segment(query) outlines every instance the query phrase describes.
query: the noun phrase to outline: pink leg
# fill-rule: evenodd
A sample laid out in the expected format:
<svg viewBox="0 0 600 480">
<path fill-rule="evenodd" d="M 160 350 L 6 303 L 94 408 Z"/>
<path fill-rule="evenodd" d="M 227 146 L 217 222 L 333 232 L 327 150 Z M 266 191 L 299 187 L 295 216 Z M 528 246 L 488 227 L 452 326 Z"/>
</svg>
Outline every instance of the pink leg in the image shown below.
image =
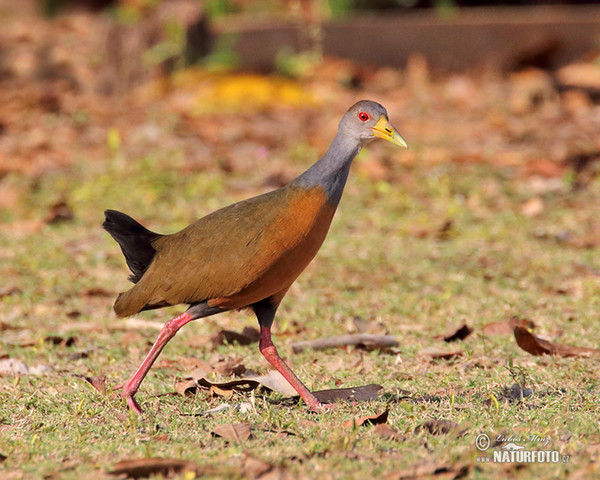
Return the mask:
<svg viewBox="0 0 600 480">
<path fill-rule="evenodd" d="M 333 407 L 333 405 L 323 404 L 314 396 L 280 357 L 271 339 L 271 328 L 261 327 L 261 333 L 259 347 L 260 351 L 270 364 L 278 370 L 282 375 L 298 393 L 303 400 L 312 410 L 319 411 L 325 408 Z"/>
<path fill-rule="evenodd" d="M 118 387 L 122 389 L 121 396 L 125 399 L 132 410 L 139 414 L 143 411 L 134 397 L 140 385 L 155 361 L 167 343 L 177 332 L 182 327 L 193 319 L 190 313 L 186 312 L 165 323 L 160 332 L 156 341 L 140 366 L 130 379 L 129 381 Z"/>
</svg>

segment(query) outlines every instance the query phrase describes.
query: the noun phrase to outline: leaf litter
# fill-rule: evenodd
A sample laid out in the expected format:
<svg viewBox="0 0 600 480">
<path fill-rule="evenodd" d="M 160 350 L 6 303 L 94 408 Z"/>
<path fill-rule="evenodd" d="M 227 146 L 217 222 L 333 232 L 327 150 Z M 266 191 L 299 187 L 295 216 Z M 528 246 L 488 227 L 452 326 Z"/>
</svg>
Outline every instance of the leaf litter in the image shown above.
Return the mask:
<svg viewBox="0 0 600 480">
<path fill-rule="evenodd" d="M 561 344 L 549 341 L 532 334 L 527 328 L 517 325 L 514 329 L 514 334 L 516 342 L 522 349 L 531 354 L 536 356 L 543 355 L 552 355 L 566 357 L 600 358 L 600 349 Z"/>
</svg>

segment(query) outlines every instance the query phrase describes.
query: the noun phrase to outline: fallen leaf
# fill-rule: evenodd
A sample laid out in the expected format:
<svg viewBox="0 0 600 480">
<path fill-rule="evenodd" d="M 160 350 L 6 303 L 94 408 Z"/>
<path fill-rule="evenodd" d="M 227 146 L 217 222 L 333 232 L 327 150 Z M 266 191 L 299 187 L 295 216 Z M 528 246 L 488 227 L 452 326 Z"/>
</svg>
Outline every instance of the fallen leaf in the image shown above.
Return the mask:
<svg viewBox="0 0 600 480">
<path fill-rule="evenodd" d="M 355 427 L 366 425 L 364 426 L 369 426 L 386 423 L 388 418 L 389 410 L 390 409 L 386 409 L 385 411 L 379 414 L 357 418 L 346 421 L 343 425 L 345 428 L 352 427 L 357 426 Z"/>
<path fill-rule="evenodd" d="M 440 359 L 445 360 L 454 360 L 464 355 L 464 350 L 444 351 L 440 350 L 435 347 L 429 347 L 422 350 L 420 354 L 429 358 L 432 360 L 436 360 Z"/>
<path fill-rule="evenodd" d="M 473 328 L 469 326 L 465 323 L 457 329 L 452 330 L 443 335 L 436 336 L 433 338 L 442 338 L 444 341 L 449 343 L 452 342 L 465 339 L 467 337 L 473 332 Z"/>
<path fill-rule="evenodd" d="M 114 292 L 107 290 L 101 287 L 90 287 L 92 288 L 87 288 L 80 292 L 82 296 L 93 297 L 113 297 L 117 295 Z"/>
<path fill-rule="evenodd" d="M 0 360 L 0 375 L 8 376 L 12 376 L 29 375 L 29 367 L 22 361 L 17 359 L 11 358 L 4 358 Z"/>
<path fill-rule="evenodd" d="M 233 423 L 229 424 L 218 425 L 214 427 L 211 433 L 215 436 L 223 438 L 233 443 L 237 443 L 245 441 L 250 437 L 251 433 L 251 429 L 250 424 L 246 423 Z"/>
<path fill-rule="evenodd" d="M 246 455 L 241 466 L 241 470 L 246 478 L 253 479 L 262 478 L 265 474 L 273 469 L 273 465 L 263 460 L 257 458 L 250 455 Z"/>
<path fill-rule="evenodd" d="M 489 323 L 483 326 L 481 331 L 486 335 L 493 336 L 504 336 L 513 335 L 514 328 L 517 326 L 520 326 L 532 329 L 536 327 L 533 321 L 526 319 L 517 317 L 513 317 L 507 321 Z"/>
<path fill-rule="evenodd" d="M 106 393 L 106 376 L 104 375 L 99 375 L 101 376 L 87 377 L 88 376 L 83 377 L 85 381 L 86 381 L 95 389 L 103 395 L 107 394 Z"/>
<path fill-rule="evenodd" d="M 514 329 L 514 334 L 517 344 L 524 350 L 533 355 L 542 355 L 546 354 L 567 357 L 589 357 L 600 358 L 600 350 L 598 349 L 559 344 L 545 340 L 532 334 L 525 328 L 517 325 Z"/>
<path fill-rule="evenodd" d="M 382 392 L 383 386 L 376 384 L 371 384 L 363 386 L 347 388 L 322 390 L 313 392 L 313 393 L 321 403 L 334 403 L 338 401 L 363 402 L 372 400 L 378 397 Z"/>
<path fill-rule="evenodd" d="M 184 396 L 195 395 L 198 389 L 197 381 L 193 379 L 187 379 L 182 381 L 175 384 L 175 390 L 179 395 Z"/>
<path fill-rule="evenodd" d="M 154 475 L 171 476 L 177 474 L 181 474 L 185 472 L 192 472 L 196 474 L 200 474 L 200 468 L 196 463 L 186 460 L 170 458 L 145 458 L 141 459 L 120 461 L 114 465 L 113 470 L 108 472 L 112 475 L 119 476 L 124 475 L 128 478 L 146 478 Z"/>
<path fill-rule="evenodd" d="M 63 200 L 61 200 L 52 205 L 48 214 L 44 219 L 44 223 L 49 224 L 55 224 L 68 221 L 72 221 L 74 218 L 74 213 L 71 207 Z"/>
<path fill-rule="evenodd" d="M 217 335 L 212 338 L 213 345 L 234 344 L 238 344 L 243 346 L 257 343 L 260 339 L 260 332 L 256 328 L 250 327 L 245 327 L 241 333 L 228 330 L 221 330 Z"/>
<path fill-rule="evenodd" d="M 74 342 L 77 340 L 73 337 L 63 337 L 56 335 L 52 335 L 54 336 L 48 336 L 44 338 L 44 342 L 53 343 L 51 344 L 63 347 L 67 347 L 71 346 L 76 343 Z"/>
<path fill-rule="evenodd" d="M 245 375 L 244 379 L 252 380 L 257 382 L 275 392 L 288 396 L 292 396 L 297 394 L 296 390 L 289 383 L 277 370 L 271 370 L 268 374 L 259 376 L 255 374 Z"/>
<path fill-rule="evenodd" d="M 205 378 L 195 379 L 189 378 L 181 382 L 178 382 L 175 386 L 177 392 L 181 395 L 194 395 L 200 387 L 217 395 L 221 392 L 229 391 L 248 392 L 254 390 L 260 385 L 258 381 L 246 379 L 235 380 L 228 382 L 213 383 Z"/>
<path fill-rule="evenodd" d="M 397 347 L 399 344 L 395 336 L 387 335 L 361 334 L 354 334 L 350 335 L 344 335 L 317 339 L 293 343 L 291 347 L 294 353 L 299 353 L 307 349 L 322 350 L 330 348 L 350 346 L 355 346 L 369 349 L 378 348 L 386 348 Z"/>
<path fill-rule="evenodd" d="M 414 429 L 414 433 L 418 434 L 425 431 L 433 435 L 444 435 L 448 434 L 453 433 L 458 437 L 462 437 L 466 433 L 468 429 L 461 429 L 458 423 L 452 421 L 446 420 L 429 420 L 419 425 Z"/>
<path fill-rule="evenodd" d="M 210 392 L 212 396 L 216 396 L 228 398 L 232 396 L 234 392 L 234 390 L 229 388 L 230 389 L 224 389 L 219 387 L 215 385 L 213 385 L 209 388 L 209 392 Z"/>
</svg>

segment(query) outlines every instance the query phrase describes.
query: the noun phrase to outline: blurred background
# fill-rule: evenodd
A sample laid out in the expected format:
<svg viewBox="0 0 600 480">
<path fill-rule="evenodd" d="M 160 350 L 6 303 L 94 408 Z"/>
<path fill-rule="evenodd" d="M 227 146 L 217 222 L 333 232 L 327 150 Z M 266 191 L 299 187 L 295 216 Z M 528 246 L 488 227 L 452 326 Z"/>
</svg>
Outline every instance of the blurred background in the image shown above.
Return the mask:
<svg viewBox="0 0 600 480">
<path fill-rule="evenodd" d="M 388 107 L 391 119 L 412 147 L 401 155 L 375 144 L 357 168 L 365 175 L 384 186 L 398 181 L 410 167 L 446 163 L 487 163 L 535 176 L 548 188 L 548 180 L 590 171 L 598 154 L 600 7 L 576 1 L 331 0 L 164 0 L 25 0 L 18 2 L 0 1 L 0 218 L 6 221 L 53 218 L 55 207 L 69 217 L 88 200 L 109 194 L 109 167 L 136 176 L 139 168 L 127 171 L 134 162 L 178 175 L 197 172 L 223 174 L 237 179 L 236 187 L 252 191 L 283 185 L 323 152 L 334 134 L 338 119 L 353 102 L 364 97 L 376 100 Z M 52 173 L 51 181 L 41 180 Z"/>
</svg>

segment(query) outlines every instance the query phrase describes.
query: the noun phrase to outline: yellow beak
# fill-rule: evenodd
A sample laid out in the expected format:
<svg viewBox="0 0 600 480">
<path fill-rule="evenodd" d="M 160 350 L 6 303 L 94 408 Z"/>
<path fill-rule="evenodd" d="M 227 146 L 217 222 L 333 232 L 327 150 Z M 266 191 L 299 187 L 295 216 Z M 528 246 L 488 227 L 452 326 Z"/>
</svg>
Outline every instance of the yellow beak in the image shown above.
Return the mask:
<svg viewBox="0 0 600 480">
<path fill-rule="evenodd" d="M 396 130 L 389 122 L 385 115 L 382 115 L 379 120 L 373 128 L 372 126 L 373 133 L 375 137 L 381 138 L 404 148 L 408 148 L 406 141 L 402 137 Z"/>
</svg>

